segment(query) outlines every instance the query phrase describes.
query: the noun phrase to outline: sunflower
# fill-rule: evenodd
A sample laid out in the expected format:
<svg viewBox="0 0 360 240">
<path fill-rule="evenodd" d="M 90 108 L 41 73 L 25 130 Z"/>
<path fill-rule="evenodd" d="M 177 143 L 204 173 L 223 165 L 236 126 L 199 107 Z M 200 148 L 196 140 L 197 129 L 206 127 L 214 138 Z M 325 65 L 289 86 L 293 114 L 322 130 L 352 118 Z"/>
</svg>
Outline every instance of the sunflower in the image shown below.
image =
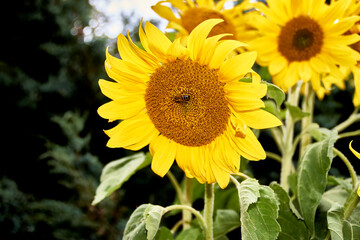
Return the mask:
<svg viewBox="0 0 360 240">
<path fill-rule="evenodd" d="M 351 145 L 352 144 L 352 140 L 349 144 L 349 148 L 354 155 L 359 159 L 360 159 L 360 153 L 353 149 Z M 360 187 L 359 185 L 357 192 L 357 193 L 360 198 Z"/>
<path fill-rule="evenodd" d="M 349 46 L 360 40 L 358 34 L 344 35 L 360 18 L 357 16 L 344 16 L 346 10 L 350 3 L 350 0 L 340 0 L 327 5 L 325 1 L 311 0 L 301 0 L 297 1 L 285 0 L 267 0 L 268 6 L 260 2 L 255 3 L 255 7 L 264 15 L 255 17 L 255 22 L 262 36 L 250 43 L 250 49 L 258 51 L 258 57 L 257 61 L 260 65 L 269 67 L 269 71 L 273 78 L 274 83 L 286 91 L 300 80 L 305 82 L 310 81 L 319 99 L 323 98 L 324 94 L 328 92 L 322 81 L 323 74 L 331 74 L 340 82 L 342 75 L 337 66 L 354 66 L 360 58 L 360 54 Z"/>
<path fill-rule="evenodd" d="M 255 38 L 259 34 L 251 24 L 253 15 L 259 14 L 255 11 L 251 11 L 252 6 L 249 2 L 249 0 L 244 1 L 230 9 L 224 9 L 224 5 L 228 0 L 220 0 L 216 4 L 214 0 L 188 0 L 184 1 L 180 0 L 166 0 L 164 1 L 160 1 L 155 5 L 151 7 L 159 16 L 169 21 L 168 27 L 177 30 L 179 34 L 179 37 L 184 36 L 188 36 L 191 31 L 199 24 L 205 20 L 217 18 L 225 20 L 223 22 L 215 26 L 210 33 L 209 36 L 226 33 L 230 33 L 233 35 L 224 38 L 234 39 L 245 42 L 247 42 Z M 164 4 L 170 4 L 175 10 L 175 15 L 172 9 Z"/>
<path fill-rule="evenodd" d="M 128 35 L 128 39 L 120 34 L 118 38 L 118 49 L 122 60 L 107 54 L 105 64 L 108 75 L 116 82 L 100 80 L 99 83 L 102 93 L 113 100 L 99 107 L 98 112 L 100 116 L 110 121 L 123 120 L 115 127 L 104 132 L 110 137 L 107 146 L 113 148 L 120 147 L 132 150 L 138 150 L 148 145 L 153 157 L 151 167 L 156 174 L 164 176 L 172 165 L 175 158 L 178 165 L 190 179 L 194 177 L 201 183 L 210 183 L 217 182 L 224 189 L 228 184 L 231 173 L 239 172 L 240 156 L 253 160 L 265 159 L 266 155 L 261 145 L 250 128 L 262 129 L 282 125 L 279 119 L 262 109 L 264 105 L 261 99 L 267 92 L 267 85 L 262 83 L 258 75 L 250 70 L 256 59 L 256 52 L 244 53 L 228 59 L 225 58 L 232 50 L 245 44 L 235 40 L 220 40 L 225 34 L 206 38 L 213 27 L 224 20 L 212 19 L 202 23 L 192 31 L 188 38 L 187 45 L 183 46 L 180 40 L 171 41 L 159 30 L 147 21 L 143 30 L 140 23 L 139 34 L 144 50 L 137 47 Z M 251 82 L 238 81 L 250 72 L 253 78 Z"/>
</svg>

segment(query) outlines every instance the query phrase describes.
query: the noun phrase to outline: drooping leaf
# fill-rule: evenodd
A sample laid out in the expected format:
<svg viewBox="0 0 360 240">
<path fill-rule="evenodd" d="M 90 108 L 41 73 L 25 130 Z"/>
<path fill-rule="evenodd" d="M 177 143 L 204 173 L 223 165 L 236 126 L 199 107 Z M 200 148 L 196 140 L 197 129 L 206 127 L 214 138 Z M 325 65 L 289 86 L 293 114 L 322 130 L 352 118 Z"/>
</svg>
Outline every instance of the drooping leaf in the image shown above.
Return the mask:
<svg viewBox="0 0 360 240">
<path fill-rule="evenodd" d="M 279 210 L 279 216 L 277 220 L 281 227 L 281 231 L 278 238 L 280 240 L 305 240 L 309 239 L 309 233 L 304 222 L 296 217 L 296 216 L 292 211 L 290 207 L 290 199 L 288 195 L 284 189 L 280 185 L 274 182 L 269 185 L 274 191 L 280 203 Z"/>
<path fill-rule="evenodd" d="M 311 233 L 314 237 L 314 229 L 315 213 L 326 187 L 327 175 L 330 168 L 333 157 L 333 146 L 338 136 L 336 131 L 332 131 L 327 138 L 319 142 L 314 143 L 308 146 L 300 160 L 298 170 L 298 174 L 297 189 L 299 206 L 303 217 L 304 217 L 305 222 Z"/>
<path fill-rule="evenodd" d="M 277 238 L 281 229 L 279 224 L 276 219 L 278 218 L 279 204 L 274 192 L 270 187 L 261 185 L 259 188 L 259 193 L 260 195 L 257 201 L 250 204 L 247 208 L 243 207 L 243 203 L 240 201 L 241 215 L 241 231 L 243 240 L 261 240 L 265 239 L 272 240 L 278 239 Z M 247 205 L 248 201 L 244 204 Z"/>
<path fill-rule="evenodd" d="M 288 109 L 293 120 L 293 122 L 300 120 L 305 117 L 310 116 L 310 113 L 304 112 L 298 107 L 290 104 L 291 103 L 285 102 L 286 108 Z"/>
<path fill-rule="evenodd" d="M 246 212 L 250 204 L 255 203 L 258 199 L 259 196 L 260 198 L 260 186 L 257 180 L 250 178 L 252 179 L 247 179 L 244 181 L 240 183 L 242 184 L 237 185 L 241 212 Z"/>
<path fill-rule="evenodd" d="M 146 155 L 142 152 L 117 160 L 113 161 L 106 165 L 103 169 L 100 179 L 100 184 L 96 191 L 95 197 L 92 203 L 93 206 L 98 203 L 108 196 L 116 190 L 120 188 L 135 172 L 141 169 L 150 164 L 151 159 L 151 155 L 149 153 Z"/>
<path fill-rule="evenodd" d="M 147 231 L 147 239 L 149 240 L 153 240 L 159 228 L 160 223 L 163 213 L 164 208 L 160 206 L 156 205 L 153 205 L 149 204 L 144 213 L 145 223 L 145 227 Z"/>
<path fill-rule="evenodd" d="M 267 96 L 275 101 L 276 104 L 278 109 L 279 109 L 281 105 L 284 101 L 285 99 L 285 95 L 284 91 L 277 86 L 268 82 L 266 82 L 267 86 Z"/>
<path fill-rule="evenodd" d="M 330 231 L 332 240 L 344 240 L 343 233 L 344 210 L 344 207 L 338 204 L 334 204 L 328 212 L 327 214 L 327 218 L 328 228 Z"/>
<path fill-rule="evenodd" d="M 167 228 L 162 226 L 158 231 L 155 237 L 155 240 L 172 240 L 174 239 L 172 234 L 170 230 Z"/>
<path fill-rule="evenodd" d="M 203 239 L 203 237 L 202 230 L 199 228 L 189 228 L 187 229 L 182 231 L 175 239 L 178 240 L 188 240 L 190 239 L 195 240 L 199 240 Z"/>
<path fill-rule="evenodd" d="M 239 213 L 233 210 L 227 210 L 221 209 L 216 212 L 216 217 L 214 222 L 214 226 L 213 230 L 214 238 L 217 239 L 221 237 L 226 235 L 229 232 L 241 226 L 240 217 Z"/>
<path fill-rule="evenodd" d="M 145 222 L 144 213 L 150 204 L 142 204 L 132 213 L 125 227 L 123 238 L 123 240 L 142 240 L 147 239 L 147 235 L 145 226 Z"/>
</svg>

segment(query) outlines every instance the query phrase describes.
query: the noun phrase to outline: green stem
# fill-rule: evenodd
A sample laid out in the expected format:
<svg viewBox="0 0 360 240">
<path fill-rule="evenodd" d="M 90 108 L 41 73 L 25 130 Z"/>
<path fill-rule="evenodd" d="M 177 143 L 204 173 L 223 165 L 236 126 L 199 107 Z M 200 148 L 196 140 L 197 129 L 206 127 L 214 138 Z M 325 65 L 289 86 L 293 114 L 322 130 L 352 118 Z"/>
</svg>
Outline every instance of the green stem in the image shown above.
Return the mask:
<svg viewBox="0 0 360 240">
<path fill-rule="evenodd" d="M 206 227 L 205 234 L 205 240 L 213 240 L 213 221 L 214 201 L 214 184 L 211 184 L 205 183 L 205 198 L 204 215 Z"/>
<path fill-rule="evenodd" d="M 176 192 L 181 204 L 185 204 L 186 200 L 185 200 L 183 192 L 177 180 L 173 174 L 169 171 L 167 173 L 167 177 L 168 177 L 171 183 L 175 189 Z"/>
<path fill-rule="evenodd" d="M 344 213 L 344 219 L 347 220 L 351 215 L 351 214 L 356 207 L 360 201 L 360 198 L 357 193 L 357 186 L 358 186 L 357 184 L 355 189 L 354 187 L 348 198 L 345 204 Z"/>
<path fill-rule="evenodd" d="M 306 129 L 312 123 L 313 119 L 313 115 L 315 98 L 315 94 L 309 81 L 305 84 L 305 91 L 302 106 L 302 111 L 310 113 L 310 115 L 309 116 L 302 119 L 302 130 Z M 303 134 L 301 138 L 300 151 L 300 156 L 302 156 L 305 150 L 306 146 L 310 144 L 311 142 L 311 135 L 307 134 Z"/>
<path fill-rule="evenodd" d="M 360 135 L 360 130 L 357 130 L 355 131 L 343 133 L 338 135 L 338 139 L 343 138 L 356 136 Z"/>
<path fill-rule="evenodd" d="M 266 155 L 267 157 L 277 161 L 278 162 L 282 163 L 281 162 L 282 160 L 281 156 L 277 154 L 272 152 L 266 151 Z"/>
<path fill-rule="evenodd" d="M 348 169 L 349 172 L 352 180 L 352 184 L 354 190 L 358 184 L 357 175 L 352 165 L 345 155 L 342 152 L 335 148 L 333 148 L 334 153 L 343 161 Z"/>
<path fill-rule="evenodd" d="M 194 215 L 198 220 L 200 225 L 204 232 L 205 230 L 206 232 L 206 224 L 205 220 L 201 214 L 200 212 L 189 206 L 183 205 L 173 205 L 166 207 L 163 211 L 163 215 L 168 212 L 174 210 L 184 210 L 188 211 Z"/>
<path fill-rule="evenodd" d="M 288 177 L 290 175 L 292 167 L 293 167 L 292 162 L 293 153 L 292 152 L 294 129 L 294 123 L 290 113 L 288 109 L 286 112 L 285 124 L 286 124 L 284 128 L 283 129 L 283 141 L 284 146 L 282 154 L 282 162 L 280 180 L 280 185 L 287 191 L 289 190 Z M 294 87 L 293 87 L 289 89 L 287 102 L 292 105 L 298 106 L 299 91 L 300 89 L 300 84 L 298 84 L 295 89 Z"/>
<path fill-rule="evenodd" d="M 360 120 L 360 114 L 357 114 L 359 110 L 359 107 L 357 107 L 353 110 L 355 111 L 349 116 L 349 118 L 332 129 L 339 131 L 337 132 L 340 132 L 348 127 L 353 123 Z"/>
<path fill-rule="evenodd" d="M 190 206 L 191 208 L 192 204 L 192 199 L 193 183 L 193 179 L 192 179 L 185 177 L 185 187 L 184 191 L 185 193 L 184 198 L 185 200 L 184 205 Z M 188 211 L 183 211 L 183 229 L 186 229 L 190 228 L 191 224 L 192 216 Z"/>
<path fill-rule="evenodd" d="M 233 175 L 236 175 L 243 178 L 244 179 L 250 179 L 251 177 L 241 172 L 236 172 L 238 173 L 233 173 Z M 232 177 L 231 175 L 230 177 Z"/>
</svg>

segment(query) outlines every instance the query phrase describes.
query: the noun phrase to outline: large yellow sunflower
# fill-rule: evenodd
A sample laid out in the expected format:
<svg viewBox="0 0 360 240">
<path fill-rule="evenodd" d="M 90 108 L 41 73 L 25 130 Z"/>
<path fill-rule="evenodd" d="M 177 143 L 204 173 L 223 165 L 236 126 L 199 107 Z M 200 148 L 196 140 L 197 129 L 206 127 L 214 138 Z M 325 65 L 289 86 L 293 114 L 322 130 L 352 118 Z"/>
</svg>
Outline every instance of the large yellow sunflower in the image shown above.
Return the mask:
<svg viewBox="0 0 360 240">
<path fill-rule="evenodd" d="M 358 34 L 344 35 L 360 18 L 356 16 L 343 17 L 346 10 L 350 3 L 350 0 L 340 0 L 327 5 L 325 1 L 315 0 L 300 0 L 296 1 L 288 0 L 267 0 L 268 6 L 262 3 L 256 3 L 255 6 L 264 15 L 255 17 L 255 25 L 257 25 L 262 36 L 251 43 L 250 49 L 258 50 L 258 57 L 257 61 L 260 65 L 269 67 L 269 71 L 273 78 L 274 83 L 286 91 L 295 84 L 298 80 L 311 81 L 312 87 L 316 92 L 318 97 L 321 99 L 327 91 L 322 81 L 322 74 L 326 73 L 330 73 L 340 82 L 342 75 L 337 66 L 353 66 L 360 58 L 360 54 L 351 48 L 350 45 L 360 40 Z"/>
<path fill-rule="evenodd" d="M 223 22 L 215 26 L 210 33 L 209 36 L 226 33 L 230 33 L 233 35 L 224 38 L 234 39 L 245 42 L 247 42 L 255 38 L 258 33 L 255 28 L 251 24 L 253 15 L 259 14 L 255 11 L 249 11 L 252 7 L 249 0 L 244 1 L 230 9 L 224 9 L 224 4 L 230 0 L 220 0 L 216 4 L 214 0 L 166 0 L 164 1 L 160 1 L 151 8 L 160 16 L 169 21 L 168 28 L 176 29 L 179 33 L 179 37 L 186 36 L 199 24 L 205 20 L 217 18 L 225 20 Z M 170 4 L 175 9 L 175 13 L 170 7 L 166 6 L 166 4 Z"/>
<path fill-rule="evenodd" d="M 156 174 L 164 177 L 175 160 L 188 177 L 195 177 L 199 182 L 218 183 L 223 188 L 228 185 L 230 174 L 239 171 L 240 155 L 253 161 L 266 158 L 265 152 L 250 128 L 262 129 L 277 126 L 282 123 L 275 117 L 261 108 L 265 107 L 261 99 L 267 93 L 267 86 L 261 82 L 259 76 L 251 70 L 256 58 L 256 52 L 244 53 L 226 60 L 226 56 L 234 49 L 245 44 L 235 40 L 220 40 L 225 34 L 206 38 L 212 28 L 223 20 L 211 19 L 202 23 L 192 31 L 188 38 L 187 46 L 182 46 L 180 39 L 172 42 L 159 30 L 150 23 L 146 23 L 144 29 L 139 28 L 140 39 L 145 51 L 137 47 L 130 38 L 126 39 L 122 34 L 118 38 L 118 49 L 122 60 L 111 56 L 108 52 L 105 64 L 108 75 L 117 82 L 99 80 L 102 93 L 113 100 L 98 108 L 99 115 L 111 121 L 122 120 L 117 126 L 104 132 L 110 137 L 107 147 L 120 147 L 132 150 L 138 150 L 150 144 L 149 149 L 153 157 L 151 167 Z M 250 72 L 253 76 L 252 82 L 244 82 L 238 81 Z"/>
</svg>

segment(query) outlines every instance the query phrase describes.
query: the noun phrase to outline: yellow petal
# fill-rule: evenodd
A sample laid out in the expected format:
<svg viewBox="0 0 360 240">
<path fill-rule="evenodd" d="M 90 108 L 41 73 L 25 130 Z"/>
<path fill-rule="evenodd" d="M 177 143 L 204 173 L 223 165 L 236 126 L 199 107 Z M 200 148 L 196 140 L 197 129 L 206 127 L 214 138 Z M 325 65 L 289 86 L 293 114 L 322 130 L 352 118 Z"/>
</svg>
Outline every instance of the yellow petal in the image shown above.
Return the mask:
<svg viewBox="0 0 360 240">
<path fill-rule="evenodd" d="M 360 153 L 353 149 L 351 145 L 353 141 L 354 140 L 350 141 L 349 146 L 349 148 L 354 155 L 358 158 L 360 159 Z"/>
<path fill-rule="evenodd" d="M 166 54 L 168 50 L 168 49 L 172 43 L 161 31 L 152 24 L 150 22 L 146 22 L 145 25 L 145 31 L 148 41 L 148 46 L 151 52 L 157 56 L 162 59 L 166 59 Z"/>
<path fill-rule="evenodd" d="M 277 74 L 281 71 L 286 67 L 287 63 L 286 59 L 282 56 L 279 55 L 279 56 L 275 58 L 270 62 L 269 67 L 269 71 L 272 75 L 276 75 Z"/>
<path fill-rule="evenodd" d="M 202 52 L 201 56 L 200 54 L 199 63 L 203 65 L 207 65 L 209 64 L 214 53 L 218 42 L 221 38 L 227 36 L 232 35 L 230 34 L 221 34 L 206 38 L 203 48 L 207 50 Z"/>
<path fill-rule="evenodd" d="M 203 50 L 203 46 L 205 42 L 205 40 L 212 29 L 215 25 L 224 21 L 221 19 L 209 19 L 199 24 L 189 35 L 187 45 L 189 49 L 190 58 L 193 60 L 199 60 L 199 59 L 202 54 Z M 205 51 L 207 50 L 206 48 Z"/>
<path fill-rule="evenodd" d="M 243 156 L 249 160 L 253 160 L 255 161 L 267 158 L 264 150 L 262 146 L 256 137 L 250 129 L 249 129 L 246 134 L 245 138 L 236 137 L 235 134 L 230 133 L 229 135 L 231 140 L 232 139 L 234 143 L 233 147 L 239 152 L 239 154 Z"/>
<path fill-rule="evenodd" d="M 99 85 L 102 93 L 106 96 L 113 100 L 114 100 L 129 96 L 134 97 L 140 97 L 145 95 L 145 86 L 141 84 L 130 84 L 130 86 L 127 86 L 127 84 L 121 84 L 114 82 L 107 81 L 102 79 L 99 80 Z"/>
<path fill-rule="evenodd" d="M 151 165 L 151 169 L 158 175 L 162 177 L 168 172 L 173 163 L 175 159 L 176 153 L 176 148 L 177 144 L 169 139 L 161 135 L 158 135 L 150 144 L 150 146 L 152 150 L 153 157 Z"/>
<path fill-rule="evenodd" d="M 111 122 L 116 120 L 127 119 L 132 117 L 139 113 L 140 111 L 145 109 L 145 102 L 143 99 L 139 98 L 130 98 L 129 97 L 121 99 L 121 101 L 111 101 L 100 106 L 97 111 L 99 115 L 103 118 L 107 119 Z"/>
<path fill-rule="evenodd" d="M 144 113 L 135 116 L 135 117 L 125 120 L 118 124 L 115 128 L 105 131 L 105 133 L 109 135 L 110 138 L 107 144 L 108 147 L 113 148 L 125 148 L 129 149 L 129 147 L 133 150 L 138 150 L 150 143 L 153 138 L 159 134 L 159 133 L 154 126 L 148 116 Z M 131 144 L 132 145 L 139 143 L 139 142 L 143 142 L 142 146 L 136 146 L 139 148 L 137 149 L 131 148 Z"/>
<path fill-rule="evenodd" d="M 253 51 L 254 52 L 248 52 L 238 55 L 227 60 L 222 64 L 219 71 L 219 75 L 220 81 L 224 82 L 228 82 L 236 80 L 238 80 L 251 70 L 251 68 L 254 64 L 257 56 L 257 52 Z"/>
<path fill-rule="evenodd" d="M 159 2 L 155 5 L 150 7 L 154 10 L 152 11 L 154 11 L 161 17 L 168 20 L 169 21 L 174 21 L 176 22 L 180 20 L 175 16 L 173 12 L 169 7 L 161 5 L 162 2 Z"/>
<path fill-rule="evenodd" d="M 216 181 L 222 189 L 226 188 L 229 183 L 230 177 L 230 173 L 225 171 L 219 167 L 213 162 L 218 161 L 220 160 L 216 159 L 213 159 L 211 166 L 214 176 L 216 180 Z"/>
<path fill-rule="evenodd" d="M 353 72 L 352 70 L 354 77 L 355 91 L 353 99 L 354 106 L 356 106 L 360 105 L 360 69 L 357 67 L 353 67 Z"/>
<path fill-rule="evenodd" d="M 126 37 L 121 34 L 120 33 L 117 40 L 118 50 L 122 59 L 123 60 L 129 62 L 136 65 L 141 68 L 147 72 L 151 73 L 154 71 L 153 67 L 148 64 L 148 63 L 138 56 L 134 49 L 131 47 Z"/>
<path fill-rule="evenodd" d="M 312 75 L 311 69 L 308 63 L 309 62 L 301 62 L 299 63 L 299 67 L 298 69 L 300 78 L 305 82 L 309 81 L 311 77 L 311 73 Z"/>
<path fill-rule="evenodd" d="M 239 41 L 233 40 L 224 40 L 220 42 L 216 48 L 211 60 L 209 64 L 209 67 L 215 69 L 220 67 L 223 63 L 225 59 L 228 55 L 230 53 L 234 50 L 240 47 L 246 46 L 248 45 Z"/>
<path fill-rule="evenodd" d="M 277 117 L 270 113 L 264 110 L 260 109 L 258 110 L 243 112 L 236 113 L 237 116 L 244 121 L 246 125 L 252 128 L 259 129 L 263 129 L 270 128 L 282 125 L 282 123 Z"/>
</svg>

